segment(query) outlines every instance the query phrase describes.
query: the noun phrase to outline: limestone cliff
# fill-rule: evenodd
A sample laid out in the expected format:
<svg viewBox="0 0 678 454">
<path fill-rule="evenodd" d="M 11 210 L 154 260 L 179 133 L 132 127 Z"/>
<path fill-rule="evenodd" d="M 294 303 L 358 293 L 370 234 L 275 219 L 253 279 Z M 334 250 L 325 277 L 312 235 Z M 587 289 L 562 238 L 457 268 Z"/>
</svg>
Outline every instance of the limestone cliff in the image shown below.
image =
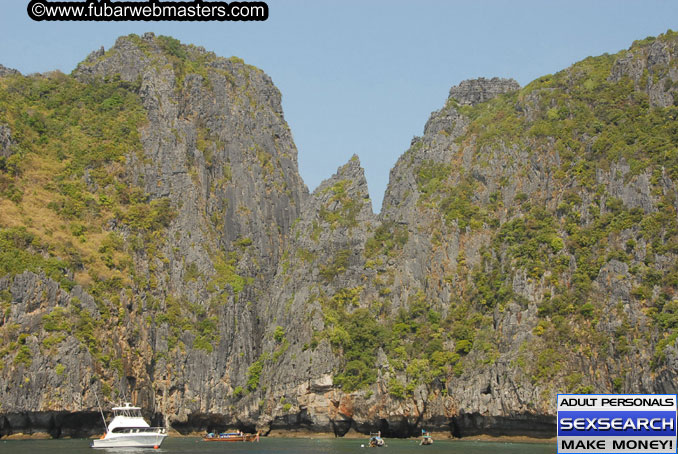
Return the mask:
<svg viewBox="0 0 678 454">
<path fill-rule="evenodd" d="M 57 289 L 41 294 L 35 289 L 57 285 L 46 276 L 29 272 L 3 278 L 5 312 L 4 335 L 7 343 L 19 333 L 26 361 L 8 360 L 2 372 L 4 413 L 64 410 L 73 412 L 95 408 L 94 390 L 112 399 L 131 398 L 178 427 L 193 414 L 223 414 L 234 387 L 245 380 L 247 369 L 260 348 L 263 334 L 259 322 L 263 296 L 274 273 L 291 224 L 297 217 L 308 192 L 297 171 L 297 152 L 282 114 L 280 94 L 266 74 L 236 58 L 223 59 L 194 46 L 184 46 L 171 38 L 149 35 L 121 37 L 109 51 L 92 53 L 74 72 L 72 78 L 57 74 L 30 78 L 8 77 L 5 86 L 44 85 L 50 96 L 57 97 L 65 84 L 81 87 L 114 87 L 120 91 L 94 105 L 95 113 L 105 116 L 112 110 L 131 111 L 123 96 L 140 105 L 144 116 L 137 121 L 138 133 L 129 151 L 99 162 L 86 162 L 80 176 L 56 163 L 64 158 L 51 148 L 63 146 L 47 136 L 14 147 L 13 156 L 23 158 L 28 148 L 42 167 L 53 166 L 59 180 L 79 187 L 77 195 L 63 190 L 65 200 L 53 200 L 45 214 L 49 225 L 25 225 L 24 230 L 10 229 L 17 224 L 5 218 L 5 239 L 16 247 L 24 234 L 47 255 L 65 256 L 65 252 L 50 244 L 61 231 L 77 224 L 78 241 L 68 247 L 81 264 L 63 263 L 72 292 Z M 33 170 L 19 165 L 7 175 L 6 187 L 17 187 L 17 199 L 4 205 L 9 215 L 34 202 L 20 181 Z M 3 149 L 10 147 L 10 131 L 34 126 L 21 124 L 20 112 L 9 112 L 3 120 Z M 29 107 L 42 122 L 49 122 L 59 114 L 44 105 Z M 73 197 L 88 200 L 90 210 L 65 210 Z M 89 129 L 85 136 L 101 147 L 107 131 Z M 11 343 L 3 352 L 4 356 L 17 348 Z M 30 393 L 27 377 L 44 377 L 32 381 Z M 17 286 L 25 278 L 31 285 Z M 79 354 L 60 354 L 66 349 Z"/>
<path fill-rule="evenodd" d="M 0 323 L 0 435 L 41 430 L 56 436 L 96 433 L 95 392 L 112 402 L 128 397 L 148 409 L 150 417 L 183 432 L 236 426 L 246 430 L 381 431 L 387 436 L 415 435 L 422 426 L 460 436 L 478 433 L 552 435 L 556 392 L 675 392 L 678 352 L 676 327 L 678 259 L 676 94 L 678 85 L 678 35 L 672 32 L 632 44 L 630 50 L 588 59 L 522 87 L 512 80 L 493 78 L 460 82 L 393 168 L 380 215 L 373 214 L 364 173 L 356 155 L 309 195 L 298 173 L 295 146 L 281 112 L 280 94 L 265 74 L 235 58 L 229 59 L 152 34 L 120 38 L 112 49 L 95 51 L 70 75 L 0 73 L 0 300 L 3 313 Z"/>
</svg>

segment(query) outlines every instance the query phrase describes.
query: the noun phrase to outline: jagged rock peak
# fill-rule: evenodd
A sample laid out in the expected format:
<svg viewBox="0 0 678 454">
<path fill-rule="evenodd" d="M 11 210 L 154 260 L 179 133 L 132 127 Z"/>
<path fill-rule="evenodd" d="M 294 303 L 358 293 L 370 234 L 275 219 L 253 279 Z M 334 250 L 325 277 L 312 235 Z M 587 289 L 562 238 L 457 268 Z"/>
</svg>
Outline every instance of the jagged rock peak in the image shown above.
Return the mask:
<svg viewBox="0 0 678 454">
<path fill-rule="evenodd" d="M 183 44 L 178 40 L 169 36 L 160 35 L 158 36 L 151 32 L 147 32 L 140 36 L 133 34 L 118 37 L 113 47 L 107 53 L 102 45 L 99 49 L 94 51 L 86 58 L 85 62 L 90 63 L 95 62 L 102 57 L 112 52 L 129 49 L 132 46 L 142 50 L 147 57 L 163 55 L 172 55 L 179 58 L 193 57 L 197 55 L 201 55 L 207 57 L 216 58 L 215 54 L 206 50 L 201 46 L 195 46 L 191 44 Z"/>
<path fill-rule="evenodd" d="M 342 176 L 347 176 L 356 177 L 365 181 L 364 170 L 361 165 L 359 157 L 354 153 L 347 163 L 342 166 L 338 168 L 337 175 Z"/>
<path fill-rule="evenodd" d="M 475 105 L 489 100 L 501 94 L 520 89 L 520 85 L 513 79 L 508 79 L 495 77 L 491 79 L 482 78 L 472 79 L 462 81 L 459 85 L 454 86 L 450 89 L 449 96 L 457 101 L 460 105 Z"/>
<path fill-rule="evenodd" d="M 339 190 L 345 196 L 354 200 L 363 200 L 361 212 L 366 211 L 362 215 L 370 217 L 373 213 L 369 194 L 367 181 L 363 167 L 362 167 L 358 156 L 354 154 L 347 163 L 338 168 L 337 172 L 329 178 L 322 182 L 313 193 L 314 199 L 323 200 L 337 195 Z"/>
<path fill-rule="evenodd" d="M 204 75 L 211 69 L 220 71 L 256 73 L 272 84 L 269 77 L 260 69 L 247 64 L 241 59 L 237 57 L 226 58 L 217 56 L 214 52 L 208 51 L 203 47 L 190 44 L 183 44 L 178 40 L 169 36 L 157 35 L 149 32 L 142 35 L 131 34 L 119 37 L 111 48 L 106 50 L 102 47 L 90 53 L 76 68 L 73 72 L 74 76 L 80 79 L 103 78 L 117 75 L 124 81 L 134 81 L 145 73 L 148 68 L 153 67 L 160 71 L 174 67 L 175 71 L 179 68 L 178 74 L 192 72 Z"/>
<path fill-rule="evenodd" d="M 21 73 L 17 70 L 3 66 L 4 65 L 0 64 L 0 77 L 4 77 L 12 75 L 17 75 Z"/>
<path fill-rule="evenodd" d="M 347 163 L 338 168 L 336 173 L 329 178 L 323 181 L 314 192 L 314 194 L 321 192 L 326 188 L 333 185 L 338 181 L 345 180 L 351 181 L 351 187 L 354 187 L 360 190 L 365 195 L 365 199 L 370 197 L 367 191 L 367 182 L 363 168 L 360 163 L 359 157 L 354 154 Z"/>
<path fill-rule="evenodd" d="M 218 56 L 200 46 L 185 44 L 174 38 L 148 32 L 142 35 L 131 34 L 119 37 L 111 48 L 106 50 L 102 47 L 89 54 L 87 58 L 78 64 L 72 75 L 81 81 L 101 79 L 118 78 L 126 82 L 141 83 L 141 98 L 156 97 L 159 89 L 169 96 L 175 91 L 192 85 L 201 80 L 207 87 L 214 84 L 224 85 L 227 83 L 243 93 L 255 87 L 261 98 L 247 102 L 253 105 L 267 104 L 278 116 L 282 117 L 281 95 L 269 76 L 257 67 L 247 64 L 240 58 L 234 56 L 227 58 Z"/>
<path fill-rule="evenodd" d="M 78 78 L 105 77 L 114 74 L 119 74 L 122 80 L 135 80 L 150 63 L 162 66 L 170 62 L 170 58 L 182 60 L 195 60 L 200 59 L 202 63 L 215 60 L 217 56 L 211 52 L 207 52 L 204 48 L 182 44 L 176 39 L 166 36 L 157 36 L 153 33 L 146 33 L 141 36 L 134 34 L 118 37 L 114 45 L 107 51 L 102 46 L 88 55 L 86 59 L 79 64 L 73 73 Z"/>
</svg>

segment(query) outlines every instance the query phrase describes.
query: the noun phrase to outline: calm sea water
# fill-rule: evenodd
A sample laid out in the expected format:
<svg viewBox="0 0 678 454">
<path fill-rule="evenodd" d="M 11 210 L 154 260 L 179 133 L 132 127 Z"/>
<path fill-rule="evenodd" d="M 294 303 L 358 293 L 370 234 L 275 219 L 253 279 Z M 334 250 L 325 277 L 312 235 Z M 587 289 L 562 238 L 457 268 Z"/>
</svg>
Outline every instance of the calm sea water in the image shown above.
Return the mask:
<svg viewBox="0 0 678 454">
<path fill-rule="evenodd" d="M 556 451 L 555 443 L 534 444 L 530 443 L 512 443 L 465 441 L 436 441 L 430 446 L 419 446 L 418 441 L 408 440 L 387 439 L 387 448 L 361 448 L 361 444 L 366 444 L 368 439 L 296 439 L 262 438 L 260 443 L 229 443 L 204 442 L 198 439 L 184 438 L 167 438 L 160 449 L 89 449 L 89 440 L 83 439 L 61 440 L 52 440 L 0 441 L 0 454 L 56 454 L 131 453 L 186 453 L 205 454 L 215 453 L 244 454 L 337 454 L 382 452 L 389 454 L 422 453 L 435 454 L 447 453 L 456 454 L 552 454 Z"/>
</svg>

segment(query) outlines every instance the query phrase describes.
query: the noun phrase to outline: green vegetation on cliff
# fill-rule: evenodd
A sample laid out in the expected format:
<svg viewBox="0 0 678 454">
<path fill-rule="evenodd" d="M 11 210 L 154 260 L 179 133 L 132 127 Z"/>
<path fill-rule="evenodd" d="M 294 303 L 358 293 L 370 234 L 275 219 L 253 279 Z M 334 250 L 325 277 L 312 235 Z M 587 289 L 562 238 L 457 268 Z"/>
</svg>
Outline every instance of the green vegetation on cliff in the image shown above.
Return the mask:
<svg viewBox="0 0 678 454">
<path fill-rule="evenodd" d="M 538 340 L 522 355 L 535 361 L 519 361 L 525 372 L 540 382 L 560 375 L 560 364 L 581 357 L 610 358 L 617 362 L 632 351 L 650 350 L 654 368 L 661 368 L 664 349 L 676 341 L 675 299 L 678 294 L 678 247 L 675 192 L 671 188 L 678 175 L 678 93 L 674 79 L 678 59 L 624 66 L 619 61 L 627 57 L 637 62 L 653 52 L 675 51 L 678 34 L 670 31 L 660 37 L 637 43 L 628 51 L 586 59 L 554 75 L 539 78 L 526 87 L 473 106 L 450 104 L 470 119 L 467 129 L 453 141 L 464 150 L 471 150 L 475 160 L 467 167 L 456 169 L 427 160 L 416 169 L 420 207 L 440 213 L 447 222 L 455 220 L 462 234 L 480 230 L 491 239 L 482 250 L 482 262 L 470 271 L 471 283 L 465 277 L 463 269 L 458 268 L 451 280 L 459 299 L 474 302 L 470 310 L 484 316 L 513 302 L 525 307 L 528 302 L 513 291 L 514 283 L 524 275 L 540 294 L 529 296 L 538 302 L 539 325 L 533 330 Z M 633 285 L 630 295 L 649 319 L 648 324 L 637 318 L 631 323 L 621 309 L 614 309 L 614 316 L 626 320 L 609 339 L 599 330 L 609 315 L 608 304 L 625 306 L 626 302 L 615 301 L 606 285 Z M 530 181 L 536 172 L 548 173 L 548 187 L 536 189 Z M 575 391 L 585 376 L 571 376 L 565 386 Z M 574 354 L 560 359 L 553 353 L 566 344 Z M 624 371 L 620 369 L 609 389 L 620 390 Z M 615 269 L 611 284 L 601 281 L 601 274 Z M 626 193 L 613 190 L 626 185 Z M 515 188 L 531 188 L 527 194 Z"/>
<path fill-rule="evenodd" d="M 629 51 L 588 58 L 557 74 L 541 77 L 525 87 L 484 79 L 461 86 L 429 123 L 395 170 L 385 210 L 379 217 L 370 212 L 364 176 L 356 157 L 308 199 L 295 171 L 294 148 L 280 112 L 278 94 L 267 79 L 237 59 L 226 60 L 168 37 L 122 37 L 117 48 L 83 62 L 81 78 L 59 74 L 0 77 L 0 295 L 0 371 L 13 378 L 38 365 L 65 382 L 73 372 L 58 360 L 64 350 L 89 357 L 104 395 L 127 386 L 146 400 L 162 399 L 162 410 L 181 408 L 181 419 L 225 410 L 267 424 L 298 409 L 309 415 L 327 403 L 348 411 L 347 392 L 375 405 L 373 415 L 415 399 L 419 411 L 461 409 L 497 416 L 549 413 L 554 392 L 630 392 L 642 387 L 659 389 L 673 383 L 678 331 L 678 121 L 678 36 L 672 33 L 634 44 Z M 105 73 L 125 62 L 133 83 Z M 299 389 L 318 394 L 302 410 Z M 72 389 L 86 389 L 89 378 L 76 377 Z M 338 390 L 328 392 L 329 371 Z"/>
<path fill-rule="evenodd" d="M 409 296 L 405 306 L 391 312 L 395 276 L 403 280 L 400 253 L 411 235 L 387 217 L 365 244 L 366 269 L 377 271 L 371 283 L 376 293 L 362 290 L 346 301 L 344 288 L 331 297 L 322 297 L 326 329 L 315 336 L 326 337 L 344 360 L 334 380 L 348 392 L 376 382 L 378 350 L 383 352 L 390 365 L 389 389 L 392 397 L 407 397 L 419 383 L 445 390 L 445 383 L 468 371 L 471 375 L 494 363 L 509 346 L 494 325 L 508 312 L 537 310 L 531 342 L 520 347 L 511 363 L 534 384 L 547 384 L 544 390 L 586 391 L 596 385 L 612 392 L 627 389 L 625 357 L 632 354 L 651 360 L 654 372 L 665 368 L 666 348 L 675 346 L 678 324 L 678 226 L 675 187 L 678 172 L 678 69 L 678 33 L 670 33 L 634 44 L 629 51 L 586 59 L 554 75 L 539 78 L 527 86 L 474 105 L 462 105 L 452 98 L 444 109 L 455 109 L 469 121 L 459 136 L 449 137 L 453 125 L 416 142 L 408 153 L 417 187 L 418 232 L 429 237 L 436 257 L 446 257 L 448 249 L 459 248 L 455 262 L 432 263 L 425 279 L 428 291 Z M 576 364 L 596 359 L 615 363 L 606 376 L 587 377 Z M 431 290 L 445 287 L 449 301 L 440 302 Z M 446 162 L 429 158 L 431 150 L 448 153 Z M 564 345 L 570 353 L 558 356 Z"/>
<path fill-rule="evenodd" d="M 136 273 L 132 257 L 135 253 L 156 254 L 158 245 L 164 240 L 158 235 L 172 220 L 174 212 L 167 199 L 152 199 L 128 179 L 124 166 L 130 156 L 144 159 L 138 131 L 147 120 L 137 93 L 139 86 L 116 79 L 100 82 L 83 83 L 59 72 L 27 77 L 16 75 L 0 79 L 0 124 L 10 127 L 12 144 L 0 159 L 0 256 L 0 276 L 19 274 L 26 271 L 45 274 L 69 291 L 76 284 L 83 286 L 96 300 L 100 311 L 112 317 L 107 325 L 94 321 L 86 310 L 70 307 L 65 313 L 72 326 L 58 331 L 75 336 L 100 360 L 107 364 L 113 354 L 110 342 L 102 334 L 113 327 L 123 315 L 120 311 L 120 291 L 133 283 Z M 42 343 L 48 348 L 64 340 L 66 336 L 49 334 Z M 109 227 L 115 223 L 127 232 L 127 241 Z M 44 329 L 49 333 L 54 331 L 54 322 L 48 322 Z M 25 364 L 26 349 L 22 347 L 18 354 Z"/>
<path fill-rule="evenodd" d="M 122 163 L 127 155 L 141 153 L 138 130 L 145 120 L 145 115 L 132 85 L 117 80 L 106 83 L 84 84 L 58 72 L 44 76 L 13 76 L 0 80 L 0 123 L 10 126 L 14 143 L 0 165 L 0 188 L 5 196 L 0 201 L 5 216 L 0 228 L 20 227 L 32 238 L 31 243 L 42 243 L 50 255 L 64 262 L 77 283 L 85 284 L 118 276 L 128 267 L 129 259 L 125 252 L 111 247 L 104 225 L 112 219 L 118 219 L 136 231 L 145 232 L 157 230 L 167 223 L 172 211 L 161 201 L 149 202 L 143 194 L 124 180 Z M 35 268 L 26 257 L 21 263 L 14 261 L 12 273 Z"/>
</svg>

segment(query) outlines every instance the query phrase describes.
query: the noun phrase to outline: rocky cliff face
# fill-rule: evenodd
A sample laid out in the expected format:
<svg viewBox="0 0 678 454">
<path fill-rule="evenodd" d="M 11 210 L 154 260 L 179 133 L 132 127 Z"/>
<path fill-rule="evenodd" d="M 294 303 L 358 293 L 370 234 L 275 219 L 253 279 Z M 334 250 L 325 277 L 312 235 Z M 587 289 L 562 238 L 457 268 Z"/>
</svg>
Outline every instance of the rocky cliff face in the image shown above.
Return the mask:
<svg viewBox="0 0 678 454">
<path fill-rule="evenodd" d="M 535 415 L 553 415 L 555 389 L 582 392 L 663 392 L 672 388 L 675 339 L 672 317 L 674 288 L 658 275 L 670 272 L 676 257 L 668 247 L 675 222 L 673 193 L 675 185 L 668 155 L 655 162 L 644 154 L 651 146 L 633 131 L 649 126 L 637 117 L 618 125 L 601 106 L 611 99 L 629 100 L 632 111 L 645 116 L 653 106 L 664 109 L 651 128 L 669 124 L 674 111 L 672 94 L 675 81 L 675 34 L 635 45 L 630 50 L 607 58 L 589 59 L 554 76 L 541 79 L 520 90 L 508 81 L 495 81 L 484 96 L 476 93 L 489 81 L 466 82 L 452 89 L 446 107 L 432 115 L 422 138 L 417 138 L 392 171 L 381 218 L 407 222 L 411 232 L 409 241 L 417 239 L 430 247 L 417 249 L 419 257 L 401 261 L 398 272 L 419 280 L 421 262 L 429 265 L 423 287 L 429 300 L 453 310 L 474 314 L 463 323 L 476 321 L 473 347 L 462 357 L 463 370 L 447 382 L 447 391 L 457 405 L 455 422 L 468 432 L 493 428 L 509 431 L 535 423 Z M 667 227 L 649 227 L 652 219 L 666 219 Z M 592 131 L 583 126 L 583 117 L 596 122 Z M 658 141 L 669 147 L 676 137 L 666 136 Z M 486 102 L 469 109 L 478 99 Z M 643 369 L 630 364 L 647 364 Z"/>
<path fill-rule="evenodd" d="M 518 90 L 520 86 L 514 79 L 503 79 L 495 77 L 491 79 L 481 78 L 463 81 L 458 85 L 451 88 L 448 96 L 461 105 L 469 105 L 471 106 L 488 101 L 497 96 L 506 93 Z"/>
<path fill-rule="evenodd" d="M 661 40 L 654 40 L 647 45 L 633 47 L 621 55 L 615 61 L 609 79 L 615 82 L 620 82 L 625 76 L 633 81 L 635 88 L 648 94 L 650 105 L 665 108 L 674 104 L 676 88 L 674 81 L 678 78 L 678 70 L 675 66 L 676 46 L 675 40 Z"/>
<path fill-rule="evenodd" d="M 234 387 L 245 380 L 248 365 L 255 359 L 264 335 L 259 323 L 263 295 L 274 273 L 291 224 L 298 216 L 307 191 L 297 172 L 296 150 L 281 112 L 280 94 L 266 74 L 236 59 L 227 60 L 168 38 L 151 35 L 122 37 L 108 52 L 96 51 L 75 70 L 73 76 L 84 84 L 118 83 L 137 96 L 146 116 L 139 129 L 139 148 L 119 159 L 125 166 L 116 169 L 115 181 L 101 181 L 88 170 L 82 175 L 88 191 L 101 202 L 111 183 L 129 185 L 146 210 L 164 211 L 171 220 L 140 234 L 130 223 L 133 218 L 113 214 L 102 227 L 120 242 L 117 246 L 127 257 L 127 271 L 134 277 L 126 289 L 109 288 L 95 296 L 97 303 L 79 285 L 69 294 L 52 281 L 32 273 L 4 277 L 3 289 L 8 308 L 4 334 L 10 337 L 10 329 L 24 333 L 27 359 L 22 363 L 10 360 L 3 372 L 4 412 L 64 410 L 75 411 L 94 408 L 94 390 L 112 399 L 131 398 L 178 426 L 188 421 L 189 415 L 223 413 Z M 109 339 L 92 340 L 83 351 L 74 331 L 61 326 L 53 331 L 65 333 L 50 342 L 44 319 L 57 312 L 67 318 L 83 318 L 72 309 L 85 303 L 93 325 L 90 335 Z M 18 392 L 27 376 L 47 377 L 35 382 L 33 393 Z M 72 380 L 65 381 L 59 373 L 61 365 Z M 55 390 L 51 397 L 36 390 L 49 388 Z M 17 286 L 22 275 L 33 284 Z M 40 286 L 52 288 L 48 293 L 37 292 Z M 117 321 L 105 319 L 112 310 Z M 30 313 L 30 323 L 22 317 L 24 312 Z M 60 353 L 76 349 L 78 355 Z M 97 252 L 107 253 L 105 244 Z"/>
<path fill-rule="evenodd" d="M 225 59 L 169 38 L 150 35 L 122 37 L 111 50 L 94 52 L 70 75 L 0 77 L 0 101 L 19 107 L 0 110 L 0 208 L 9 215 L 0 221 L 1 269 L 0 434 L 46 430 L 56 436 L 75 434 L 72 423 L 87 418 L 95 408 L 95 391 L 113 401 L 126 395 L 150 410 L 149 416 L 182 432 L 237 426 L 246 430 L 381 431 L 387 436 L 416 435 L 422 426 L 460 436 L 477 433 L 553 435 L 556 392 L 675 392 L 678 358 L 676 308 L 677 257 L 675 94 L 678 84 L 676 34 L 668 33 L 614 55 L 590 58 L 522 88 L 513 80 L 481 79 L 460 83 L 393 168 L 381 215 L 373 215 L 363 170 L 355 156 L 309 196 L 297 172 L 296 151 L 280 107 L 280 95 L 266 75 L 236 59 Z M 69 111 L 64 124 L 55 105 L 70 93 L 81 93 L 80 108 L 96 115 L 98 128 L 86 122 L 88 116 Z M 106 136 L 118 136 L 122 149 L 105 145 Z M 33 192 L 25 185 L 29 179 L 41 182 Z"/>
</svg>

